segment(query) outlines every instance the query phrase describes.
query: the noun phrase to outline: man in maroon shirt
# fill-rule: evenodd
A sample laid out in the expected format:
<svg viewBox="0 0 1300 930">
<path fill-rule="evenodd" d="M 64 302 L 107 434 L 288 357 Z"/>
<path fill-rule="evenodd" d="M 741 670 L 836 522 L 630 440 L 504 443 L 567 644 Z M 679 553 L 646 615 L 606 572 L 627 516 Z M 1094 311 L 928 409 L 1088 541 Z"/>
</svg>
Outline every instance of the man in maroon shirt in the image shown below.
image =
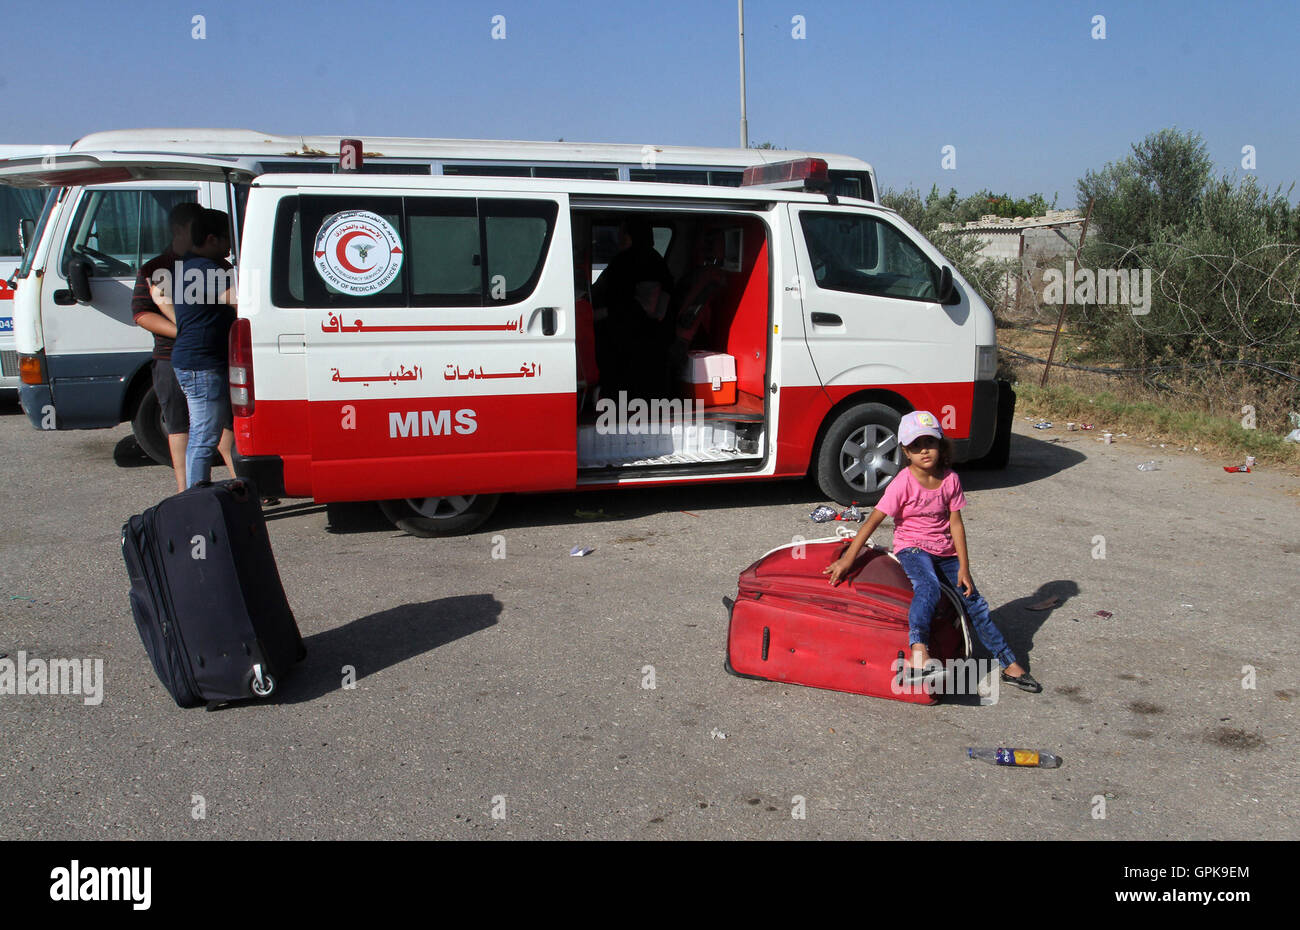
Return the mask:
<svg viewBox="0 0 1300 930">
<path fill-rule="evenodd" d="M 204 209 L 193 201 L 180 203 L 172 209 L 169 218 L 172 241 L 169 249 L 143 266 L 136 280 L 132 301 L 132 312 L 135 323 L 154 335 L 152 375 L 154 389 L 160 403 L 178 490 L 184 491 L 189 425 L 187 402 L 172 368 L 171 354 L 177 332 L 175 322 L 165 314 L 152 299 L 148 283 L 160 272 L 173 277 L 182 258 L 192 247 L 190 228 L 193 221 Z M 218 449 L 233 475 L 232 448 L 234 433 L 228 428 L 223 430 Z"/>
</svg>

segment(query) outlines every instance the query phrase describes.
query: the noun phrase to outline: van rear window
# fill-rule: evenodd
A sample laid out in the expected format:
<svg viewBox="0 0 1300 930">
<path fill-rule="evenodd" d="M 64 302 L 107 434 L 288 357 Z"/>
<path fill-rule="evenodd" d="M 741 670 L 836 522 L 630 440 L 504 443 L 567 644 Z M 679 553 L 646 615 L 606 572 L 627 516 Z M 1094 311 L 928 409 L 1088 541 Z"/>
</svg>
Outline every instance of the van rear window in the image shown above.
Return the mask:
<svg viewBox="0 0 1300 930">
<path fill-rule="evenodd" d="M 408 307 L 466 307 L 511 304 L 525 299 L 534 291 L 548 253 L 558 211 L 556 201 L 461 197 L 304 195 L 282 199 L 277 213 L 272 259 L 272 300 L 277 306 Z M 356 216 L 362 235 L 338 234 L 338 224 Z M 369 272 L 383 264 L 398 265 L 391 277 Z M 395 242 L 382 241 L 386 232 Z"/>
<path fill-rule="evenodd" d="M 10 258 L 21 255 L 18 232 L 20 221 L 24 219 L 35 221 L 40 214 L 48 191 L 37 189 L 22 189 L 6 186 L 0 186 L 0 257 Z"/>
</svg>

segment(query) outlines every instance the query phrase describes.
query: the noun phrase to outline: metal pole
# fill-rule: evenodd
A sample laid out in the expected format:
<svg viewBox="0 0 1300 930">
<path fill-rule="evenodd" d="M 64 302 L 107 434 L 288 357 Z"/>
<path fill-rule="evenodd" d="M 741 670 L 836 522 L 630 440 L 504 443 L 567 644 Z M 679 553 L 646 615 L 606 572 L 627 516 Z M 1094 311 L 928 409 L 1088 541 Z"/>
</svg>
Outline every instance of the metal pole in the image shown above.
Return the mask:
<svg viewBox="0 0 1300 930">
<path fill-rule="evenodd" d="M 744 32 L 744 0 L 738 0 L 739 32 L 740 76 L 741 130 L 741 148 L 749 148 L 748 135 L 746 99 L 745 51 Z"/>
<path fill-rule="evenodd" d="M 1061 308 L 1052 343 L 1040 382 L 1040 387 L 1044 387 L 1047 383 L 1048 373 L 1053 360 L 1054 354 L 1065 317 L 1067 306 L 1067 298 L 1073 286 L 1073 281 L 1064 282 Z M 1081 254 L 1095 200 L 1090 199 L 1075 257 L 1076 268 Z"/>
</svg>

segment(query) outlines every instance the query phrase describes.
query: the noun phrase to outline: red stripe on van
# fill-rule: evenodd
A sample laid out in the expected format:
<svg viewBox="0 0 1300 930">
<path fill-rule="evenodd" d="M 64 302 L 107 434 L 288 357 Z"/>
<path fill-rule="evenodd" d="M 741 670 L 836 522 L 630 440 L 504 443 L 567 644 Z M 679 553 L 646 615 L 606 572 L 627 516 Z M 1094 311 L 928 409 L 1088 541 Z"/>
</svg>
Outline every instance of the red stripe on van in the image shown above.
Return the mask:
<svg viewBox="0 0 1300 930">
<path fill-rule="evenodd" d="M 517 491 L 573 490 L 577 479 L 575 398 L 570 392 L 557 394 L 320 401 L 259 399 L 252 417 L 235 419 L 235 434 L 241 455 L 278 455 L 284 460 L 285 491 L 290 496 L 312 497 L 321 502 Z M 945 434 L 953 438 L 969 437 L 974 384 L 960 383 L 817 387 L 787 387 L 782 390 L 775 474 L 767 477 L 795 477 L 807 473 L 818 432 L 833 403 L 863 390 L 882 389 L 900 394 L 916 409 L 928 409 L 946 423 Z M 693 481 L 738 480 L 684 477 L 637 484 L 642 486 Z"/>
<path fill-rule="evenodd" d="M 776 471 L 778 476 L 802 474 L 808 470 L 819 430 L 832 407 L 852 395 L 872 390 L 890 391 L 901 396 L 915 409 L 927 409 L 934 413 L 942 423 L 945 436 L 956 439 L 969 438 L 974 396 L 974 382 L 877 385 L 834 385 L 824 389 L 817 387 L 785 387 L 781 393 L 781 409 L 779 421 Z"/>
<path fill-rule="evenodd" d="M 294 496 L 309 496 L 321 502 L 515 491 L 559 490 L 576 487 L 576 402 L 573 393 L 557 394 L 318 401 L 258 401 L 253 416 L 236 420 L 236 435 L 242 455 L 279 455 L 285 459 L 285 493 Z M 307 453 L 300 461 L 294 453 Z"/>
</svg>

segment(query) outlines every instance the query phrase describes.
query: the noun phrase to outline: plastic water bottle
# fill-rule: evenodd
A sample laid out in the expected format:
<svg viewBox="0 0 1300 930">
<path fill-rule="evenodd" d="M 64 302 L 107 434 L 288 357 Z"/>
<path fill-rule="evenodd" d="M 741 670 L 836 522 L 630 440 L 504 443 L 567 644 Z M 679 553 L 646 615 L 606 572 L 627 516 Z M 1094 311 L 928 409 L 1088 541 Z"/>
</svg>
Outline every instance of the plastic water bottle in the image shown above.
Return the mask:
<svg viewBox="0 0 1300 930">
<path fill-rule="evenodd" d="M 976 748 L 968 747 L 968 757 L 998 765 L 1053 768 L 1060 766 L 1061 761 L 1059 757 L 1051 753 L 1012 748 Z"/>
<path fill-rule="evenodd" d="M 1155 461 L 1150 461 L 1138 465 L 1136 470 L 1147 472 L 1159 470 L 1159 467 Z"/>
</svg>

